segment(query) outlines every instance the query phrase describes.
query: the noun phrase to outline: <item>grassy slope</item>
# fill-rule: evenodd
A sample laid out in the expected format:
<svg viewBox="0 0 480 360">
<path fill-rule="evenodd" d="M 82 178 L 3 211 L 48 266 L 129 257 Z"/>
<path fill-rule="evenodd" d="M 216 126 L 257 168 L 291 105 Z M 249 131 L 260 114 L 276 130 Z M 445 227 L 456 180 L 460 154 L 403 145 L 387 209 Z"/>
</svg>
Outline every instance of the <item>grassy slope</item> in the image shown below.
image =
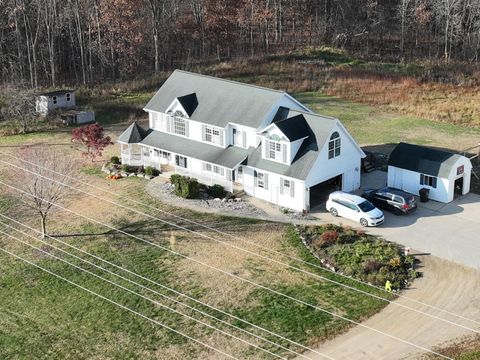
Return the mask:
<svg viewBox="0 0 480 360">
<path fill-rule="evenodd" d="M 111 305 L 27 265 L 0 253 L 0 358 L 40 358 L 53 359 L 73 357 L 77 359 L 180 358 L 206 357 L 202 348 Z M 235 285 L 234 298 L 219 300 L 217 306 L 302 343 L 313 344 L 346 328 L 348 324 L 322 312 L 297 304 L 263 290 L 255 289 L 212 272 L 203 278 L 190 262 L 176 258 L 159 249 L 120 235 L 97 235 L 99 236 L 67 237 L 62 239 L 148 277 L 209 302 L 222 297 L 223 287 Z M 231 268 L 250 279 L 301 299 L 358 320 L 368 317 L 382 308 L 385 304 L 339 287 L 313 279 L 308 279 L 293 271 L 277 268 L 250 256 L 244 256 L 212 242 L 199 241 L 179 231 L 175 245 L 170 242 L 165 226 L 156 221 L 148 221 L 128 212 L 117 209 L 113 215 L 110 205 L 79 198 L 70 204 L 77 211 L 81 210 L 135 234 L 194 257 L 207 252 L 215 262 L 223 258 L 227 260 L 227 269 Z M 262 358 L 259 353 L 212 335 L 212 331 L 165 311 L 150 303 L 135 297 L 38 253 L 0 237 L 2 246 L 87 287 L 182 331 L 225 349 L 229 349 L 244 358 Z M 281 251 L 310 261 L 314 261 L 291 229 L 282 225 L 275 225 L 276 231 L 266 230 L 267 223 L 251 220 L 215 216 L 166 207 L 146 196 L 143 189 L 144 180 L 134 178 L 112 183 L 101 183 L 104 178 L 89 166 L 87 171 L 89 180 L 102 186 L 111 185 L 113 190 L 122 192 L 170 212 L 194 218 L 199 221 L 220 224 L 237 229 L 254 241 L 259 241 L 268 234 L 276 239 L 272 246 Z M 62 213 L 55 213 L 49 223 L 53 233 L 100 233 L 106 230 Z M 14 211 L 11 199 L 0 202 L 1 211 Z M 36 226 L 37 218 L 21 214 L 19 218 Z M 351 283 L 325 271 L 309 268 L 326 276 Z M 141 290 L 146 295 L 153 297 L 170 306 L 174 304 Z M 77 260 L 69 258 L 72 262 L 80 264 Z"/>
</svg>

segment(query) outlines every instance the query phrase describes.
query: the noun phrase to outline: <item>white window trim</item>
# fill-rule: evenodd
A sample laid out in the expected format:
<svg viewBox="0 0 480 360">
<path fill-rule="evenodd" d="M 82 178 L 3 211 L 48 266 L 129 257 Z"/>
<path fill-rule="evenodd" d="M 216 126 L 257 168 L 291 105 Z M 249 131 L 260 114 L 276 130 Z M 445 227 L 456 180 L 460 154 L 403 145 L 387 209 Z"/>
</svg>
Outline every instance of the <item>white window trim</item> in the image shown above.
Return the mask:
<svg viewBox="0 0 480 360">
<path fill-rule="evenodd" d="M 263 148 L 263 158 L 283 164 L 289 164 L 289 149 L 290 145 L 288 142 L 276 140 L 272 140 L 265 138 L 263 142 L 264 143 Z M 272 143 L 275 144 L 275 149 L 271 149 Z M 273 151 L 275 157 L 271 157 Z M 280 150 L 276 149 L 280 146 Z"/>
<path fill-rule="evenodd" d="M 331 136 L 328 143 L 328 159 L 333 159 L 340 156 L 341 154 L 341 137 L 339 132 L 335 131 Z M 334 134 L 337 133 L 339 136 L 332 139 L 333 134 Z"/>
<path fill-rule="evenodd" d="M 212 176 L 224 179 L 225 177 L 225 172 L 226 174 L 225 168 L 211 163 L 206 162 L 202 162 L 202 172 L 210 174 Z"/>
</svg>

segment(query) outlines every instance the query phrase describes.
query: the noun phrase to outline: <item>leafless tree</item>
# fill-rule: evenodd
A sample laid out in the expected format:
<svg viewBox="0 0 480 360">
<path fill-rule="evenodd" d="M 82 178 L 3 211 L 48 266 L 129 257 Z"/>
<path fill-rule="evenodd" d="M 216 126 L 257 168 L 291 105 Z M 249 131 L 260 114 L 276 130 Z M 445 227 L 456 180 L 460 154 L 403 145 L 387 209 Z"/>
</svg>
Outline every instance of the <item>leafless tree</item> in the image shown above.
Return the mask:
<svg viewBox="0 0 480 360">
<path fill-rule="evenodd" d="M 47 231 L 46 226 L 47 222 L 47 218 L 52 211 L 55 205 L 64 199 L 70 193 L 69 188 L 60 184 L 61 182 L 68 185 L 72 182 L 70 177 L 73 173 L 73 162 L 69 161 L 63 154 L 47 145 L 27 147 L 19 155 L 20 158 L 33 164 L 25 165 L 30 172 L 18 169 L 14 171 L 17 183 L 27 195 L 22 195 L 24 202 L 34 213 L 40 217 L 42 238 L 46 237 Z M 53 179 L 54 181 L 48 179 Z"/>
<path fill-rule="evenodd" d="M 2 94 L 0 96 L 3 100 L 3 104 L 0 108 L 0 117 L 8 121 L 18 124 L 21 130 L 21 132 L 26 133 L 37 119 L 37 115 L 35 111 L 35 95 L 33 90 L 20 89 L 12 86 L 8 86 L 3 88 Z"/>
</svg>

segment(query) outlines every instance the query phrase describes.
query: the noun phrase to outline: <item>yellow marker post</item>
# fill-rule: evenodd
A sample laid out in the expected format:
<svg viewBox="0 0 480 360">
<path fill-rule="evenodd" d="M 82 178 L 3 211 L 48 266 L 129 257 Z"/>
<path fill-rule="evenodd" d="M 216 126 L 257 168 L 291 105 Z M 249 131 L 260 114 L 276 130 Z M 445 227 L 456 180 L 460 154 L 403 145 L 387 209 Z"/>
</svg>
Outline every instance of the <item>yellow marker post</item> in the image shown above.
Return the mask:
<svg viewBox="0 0 480 360">
<path fill-rule="evenodd" d="M 385 284 L 385 290 L 389 292 L 392 292 L 392 287 L 391 289 L 392 284 L 391 283 L 388 279 Z"/>
</svg>

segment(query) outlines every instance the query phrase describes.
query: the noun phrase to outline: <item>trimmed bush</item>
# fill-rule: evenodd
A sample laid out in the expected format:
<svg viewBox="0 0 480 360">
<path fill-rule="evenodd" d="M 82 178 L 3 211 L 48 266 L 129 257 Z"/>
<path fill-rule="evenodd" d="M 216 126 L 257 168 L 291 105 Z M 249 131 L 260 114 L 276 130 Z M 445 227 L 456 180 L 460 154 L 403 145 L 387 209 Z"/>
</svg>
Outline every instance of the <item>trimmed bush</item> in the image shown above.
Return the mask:
<svg viewBox="0 0 480 360">
<path fill-rule="evenodd" d="M 110 160 L 110 163 L 116 165 L 117 165 L 121 164 L 120 160 L 118 156 L 112 156 Z"/>
<path fill-rule="evenodd" d="M 227 193 L 223 186 L 218 184 L 214 184 L 214 185 L 208 187 L 207 192 L 209 195 L 215 198 L 224 198 Z"/>
<path fill-rule="evenodd" d="M 129 165 L 125 164 L 124 163 L 121 167 L 121 171 L 125 172 L 126 173 L 132 173 L 136 172 L 137 168 L 134 166 Z"/>
<path fill-rule="evenodd" d="M 154 176 L 158 176 L 160 174 L 159 170 L 151 166 L 146 166 L 144 170 L 145 175 Z"/>
<path fill-rule="evenodd" d="M 198 198 L 200 186 L 196 179 L 176 174 L 172 174 L 170 178 L 170 182 L 174 185 L 175 189 L 175 194 L 180 197 L 188 199 Z"/>
</svg>

